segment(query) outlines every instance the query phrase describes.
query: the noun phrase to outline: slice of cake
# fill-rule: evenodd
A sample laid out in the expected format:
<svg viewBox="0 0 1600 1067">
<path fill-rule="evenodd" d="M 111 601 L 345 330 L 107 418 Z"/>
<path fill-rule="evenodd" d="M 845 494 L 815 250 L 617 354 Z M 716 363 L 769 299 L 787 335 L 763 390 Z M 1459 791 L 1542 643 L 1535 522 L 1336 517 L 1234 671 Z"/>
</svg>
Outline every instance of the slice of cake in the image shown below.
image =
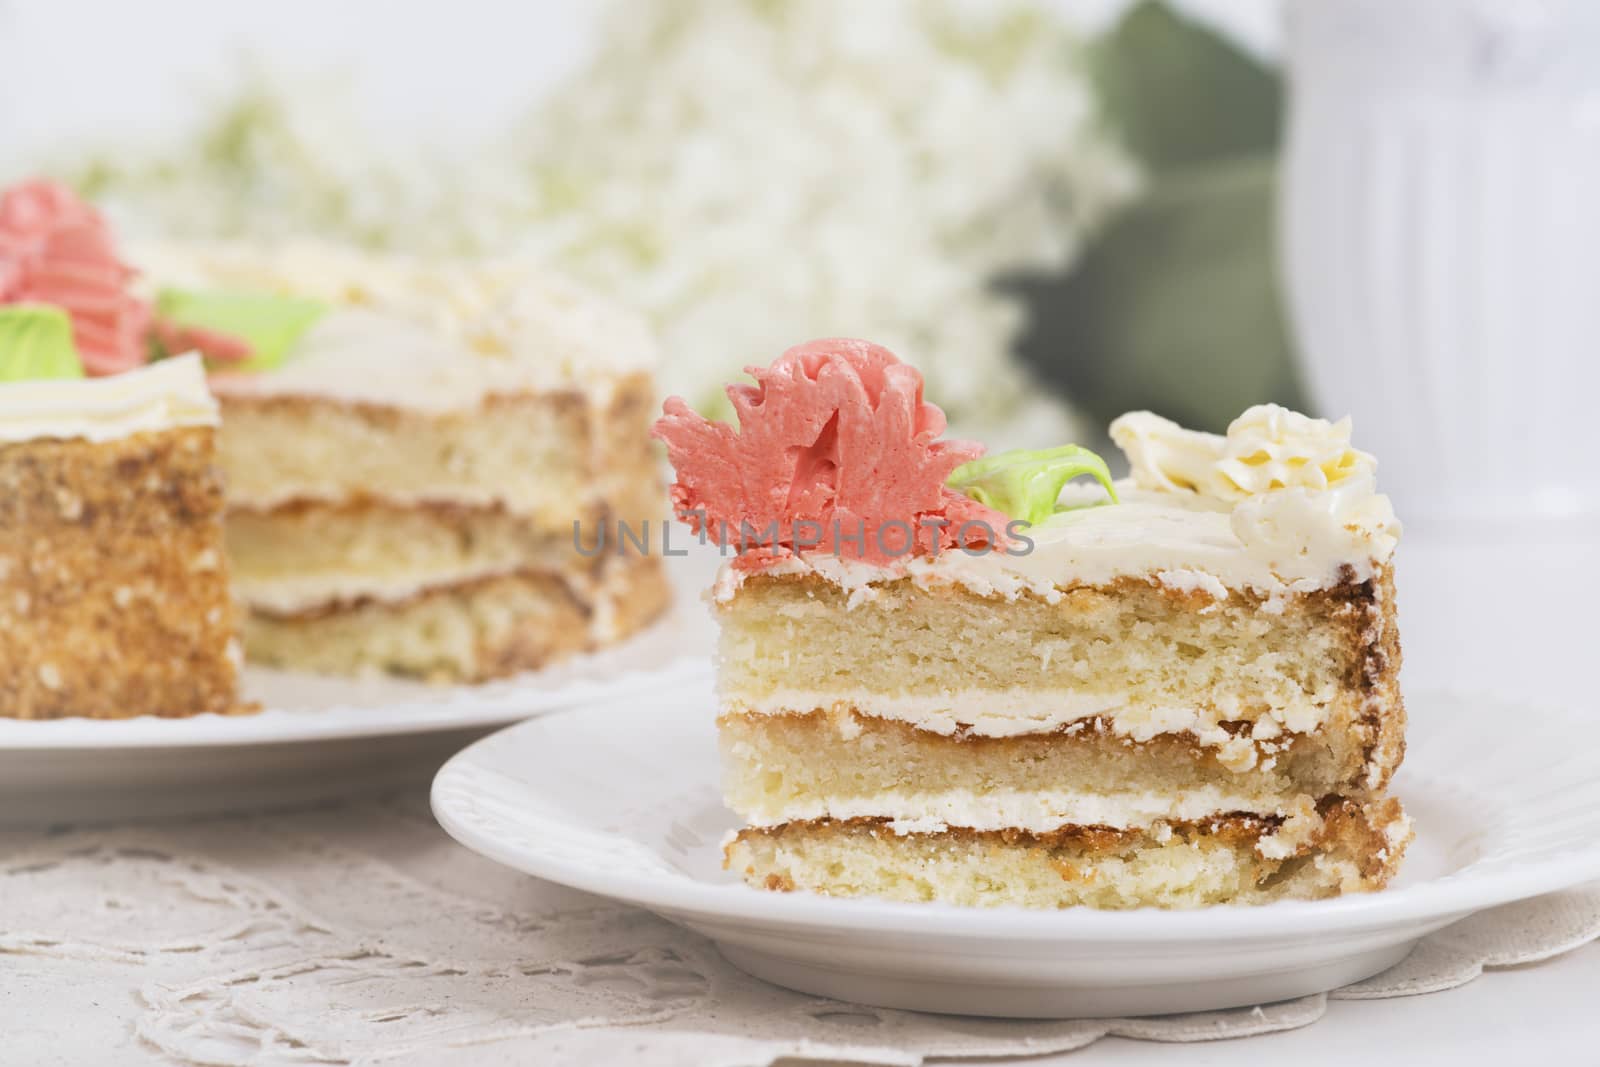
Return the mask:
<svg viewBox="0 0 1600 1067">
<path fill-rule="evenodd" d="M 238 711 L 237 678 L 240 657 L 222 538 L 223 488 L 214 453 L 218 410 L 195 355 L 144 368 L 150 307 L 128 288 L 133 271 L 121 260 L 107 225 L 94 209 L 60 186 L 35 180 L 0 193 L 0 716 L 21 719 L 167 717 Z"/>
<path fill-rule="evenodd" d="M 239 654 L 223 544 L 223 488 L 213 449 L 218 415 L 197 356 L 189 356 L 107 378 L 0 381 L 0 634 L 0 715 L 17 718 L 176 716 L 236 711 Z M 14 334 L 0 327 L 0 366 L 16 355 Z"/>
<path fill-rule="evenodd" d="M 304 244 L 276 249 L 150 247 L 138 255 L 153 291 L 160 335 L 170 346 L 196 345 L 217 359 L 213 385 L 222 403 L 221 456 L 229 491 L 228 544 L 238 594 L 247 607 L 246 649 L 253 662 L 335 673 L 383 670 L 438 679 L 476 681 L 542 666 L 567 655 L 619 641 L 661 614 L 669 594 L 660 562 L 605 532 L 659 514 L 663 492 L 647 434 L 653 401 L 651 340 L 638 322 L 566 283 L 518 265 L 438 265 Z"/>
<path fill-rule="evenodd" d="M 1391 558 L 1400 531 L 1386 497 L 1376 494 L 1372 458 L 1350 447 L 1350 428 L 1268 406 L 1250 409 L 1222 436 L 1192 432 L 1145 412 L 1123 416 L 1111 430 L 1132 465 L 1132 479 L 1113 484 L 1099 458 L 1073 447 L 979 459 L 981 446 L 939 439 L 944 419 L 921 395 L 921 376 L 881 348 L 852 340 L 802 345 L 730 392 L 740 429 L 707 422 L 673 399 L 658 426 L 678 473 L 672 496 L 678 515 L 718 542 L 744 548 L 727 563 L 712 596 L 721 631 L 718 682 L 726 800 L 747 825 L 726 845 L 727 864 L 753 886 L 977 905 L 1175 907 L 1322 897 L 1383 887 L 1411 837 L 1408 820 L 1385 789 L 1405 750 Z M 1102 484 L 1067 482 L 1086 473 Z"/>
</svg>

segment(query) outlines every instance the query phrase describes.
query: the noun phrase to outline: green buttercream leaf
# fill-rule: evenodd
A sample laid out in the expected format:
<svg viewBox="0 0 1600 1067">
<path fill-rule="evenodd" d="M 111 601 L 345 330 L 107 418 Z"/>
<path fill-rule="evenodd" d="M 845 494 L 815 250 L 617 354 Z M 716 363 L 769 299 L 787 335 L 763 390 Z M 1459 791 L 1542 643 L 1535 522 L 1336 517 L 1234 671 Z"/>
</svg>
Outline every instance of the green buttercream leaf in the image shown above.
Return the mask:
<svg viewBox="0 0 1600 1067">
<path fill-rule="evenodd" d="M 1108 467 L 1102 458 L 1090 450 L 1071 444 L 1045 450 L 1015 450 L 977 459 L 958 467 L 947 481 L 948 485 L 981 503 L 1014 518 L 1038 525 L 1055 513 L 1058 497 L 1067 483 L 1074 478 L 1085 475 L 1093 476 L 1106 490 L 1113 502 L 1118 502 Z"/>
<path fill-rule="evenodd" d="M 53 306 L 20 304 L 0 307 L 0 382 L 46 379 L 70 379 L 84 377 L 82 364 L 74 343 L 70 319 L 64 310 Z"/>
<path fill-rule="evenodd" d="M 257 292 L 214 290 L 185 290 L 168 288 L 158 294 L 155 309 L 157 316 L 176 326 L 214 331 L 240 339 L 249 344 L 253 354 L 234 368 L 243 371 L 271 370 L 283 362 L 295 344 L 329 309 L 327 305 L 315 300 Z"/>
</svg>

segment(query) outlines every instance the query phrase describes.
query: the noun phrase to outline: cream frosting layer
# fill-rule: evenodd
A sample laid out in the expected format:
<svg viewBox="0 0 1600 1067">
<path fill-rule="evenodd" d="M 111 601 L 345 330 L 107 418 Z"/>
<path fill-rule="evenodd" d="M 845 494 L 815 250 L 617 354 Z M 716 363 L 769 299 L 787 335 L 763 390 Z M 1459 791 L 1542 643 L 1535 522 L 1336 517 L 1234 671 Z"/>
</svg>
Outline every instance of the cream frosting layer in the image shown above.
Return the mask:
<svg viewBox="0 0 1600 1067">
<path fill-rule="evenodd" d="M 1067 791 L 989 791 L 955 790 L 931 793 L 884 792 L 871 797 L 784 806 L 784 818 L 763 821 L 741 812 L 748 825 L 759 828 L 774 827 L 790 821 L 865 818 L 889 820 L 890 829 L 897 834 L 939 834 L 955 827 L 982 832 L 1012 830 L 1042 834 L 1072 826 L 1096 826 L 1119 830 L 1142 830 L 1163 841 L 1171 834 L 1171 823 L 1237 814 L 1281 818 L 1281 823 L 1255 841 L 1255 852 L 1267 859 L 1288 859 L 1312 843 L 1324 824 L 1313 797 L 1301 795 L 1269 802 L 1211 787 L 1174 795 L 1142 791 L 1096 794 Z M 1403 814 L 1382 829 L 1389 846 L 1398 847 L 1411 836 L 1411 819 Z"/>
<path fill-rule="evenodd" d="M 902 791 L 883 792 L 864 797 L 811 799 L 787 803 L 774 813 L 737 812 L 751 826 L 770 827 L 793 821 L 865 818 L 888 819 L 897 833 L 936 833 L 953 826 L 985 832 L 1012 829 L 1045 834 L 1069 826 L 1102 826 L 1114 829 L 1146 829 L 1158 823 L 1195 820 L 1235 813 L 1288 817 L 1312 807 L 1311 797 L 1262 798 L 1210 786 L 1174 794 L 1152 791 L 1098 793 L 1070 790 L 954 790 L 930 792 Z"/>
<path fill-rule="evenodd" d="M 219 424 L 218 404 L 209 390 L 200 358 L 190 353 L 123 373 L 101 378 L 39 380 L 0 384 L 0 441 L 15 442 L 46 438 L 102 441 L 118 439 L 140 433 Z"/>
<path fill-rule="evenodd" d="M 505 575 L 518 569 L 501 566 L 492 568 L 464 568 L 453 570 L 433 570 L 410 575 L 321 575 L 257 578 L 234 575 L 233 584 L 236 596 L 250 608 L 272 615 L 293 615 L 336 604 L 363 601 L 391 604 L 404 602 L 433 589 Z"/>
<path fill-rule="evenodd" d="M 652 369 L 657 358 L 654 343 L 642 321 L 572 283 L 523 262 L 457 263 L 376 255 L 330 245 L 303 243 L 265 249 L 235 245 L 154 245 L 134 250 L 149 285 L 254 290 L 321 300 L 336 308 L 306 335 L 279 370 L 220 378 L 216 388 L 224 394 L 309 396 L 437 412 L 471 409 L 495 393 L 576 389 L 604 393 L 620 375 Z"/>
<path fill-rule="evenodd" d="M 1201 591 L 1219 599 L 1230 589 L 1276 598 L 1324 589 L 1347 579 L 1366 580 L 1391 557 L 1397 538 L 1379 523 L 1346 525 L 1336 501 L 1295 496 L 1271 500 L 1271 507 L 1253 507 L 1254 497 L 1236 506 L 1195 493 L 1146 490 L 1125 479 L 1117 483 L 1121 503 L 1064 511 L 1025 532 L 1031 542 L 973 555 L 961 550 L 900 560 L 882 568 L 827 554 L 783 557 L 756 573 L 816 576 L 850 591 L 857 601 L 872 595 L 872 586 L 907 577 L 923 588 L 952 583 L 978 595 L 1014 598 L 1028 593 L 1054 602 L 1063 588 L 1103 584 L 1125 577 L 1151 579 L 1183 592 Z M 730 600 L 751 573 L 730 564 L 722 570 L 713 594 L 718 601 Z M 1062 499 L 1092 501 L 1099 488 L 1069 487 Z"/>
<path fill-rule="evenodd" d="M 1257 742 L 1273 740 L 1285 734 L 1314 734 L 1330 719 L 1330 706 L 1310 701 L 1288 708 L 1272 709 L 1256 715 L 1252 734 L 1235 736 L 1220 724 L 1245 718 L 1244 709 L 1220 704 L 1214 708 L 1158 707 L 1132 702 L 1123 694 L 1087 694 L 1075 691 L 1028 688 L 994 691 L 969 690 L 935 697 L 892 695 L 843 688 L 826 692 L 785 689 L 754 700 L 742 694 L 723 694 L 719 714 L 799 714 L 841 706 L 948 737 L 959 730 L 984 737 L 1012 737 L 1055 731 L 1092 718 L 1104 719 L 1114 733 L 1139 743 L 1164 734 L 1190 732 L 1201 745 L 1217 748 L 1224 764 L 1238 770 L 1253 768 L 1257 758 Z"/>
</svg>

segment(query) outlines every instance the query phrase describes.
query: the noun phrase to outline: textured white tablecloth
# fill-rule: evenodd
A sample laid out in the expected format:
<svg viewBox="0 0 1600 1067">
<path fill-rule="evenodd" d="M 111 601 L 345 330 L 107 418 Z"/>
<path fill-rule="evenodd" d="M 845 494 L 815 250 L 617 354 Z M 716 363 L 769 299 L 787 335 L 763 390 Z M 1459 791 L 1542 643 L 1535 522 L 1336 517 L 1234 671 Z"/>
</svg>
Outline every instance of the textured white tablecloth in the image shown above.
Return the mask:
<svg viewBox="0 0 1600 1067">
<path fill-rule="evenodd" d="M 8 1064 L 320 1064 L 637 1063 L 655 1065 L 764 1064 L 779 1056 L 805 1054 L 883 1063 L 916 1063 L 926 1056 L 1018 1055 L 1076 1049 L 1109 1034 L 1171 1042 L 1253 1034 L 1317 1024 L 1329 1005 L 1321 995 L 1250 1011 L 1117 1022 L 1019 1022 L 960 1019 L 854 1007 L 780 990 L 739 974 L 703 939 L 649 915 L 516 875 L 454 845 L 433 825 L 419 792 L 295 813 L 205 820 L 178 825 L 0 832 L 0 1062 Z M 1345 998 L 1412 992 L 1469 982 L 1481 967 L 1560 953 L 1600 933 L 1600 890 L 1504 909 L 1435 936 L 1389 975 L 1335 994 Z M 1449 992 L 1407 1001 L 1409 1018 L 1453 1017 Z M 1546 1035 L 1559 1020 L 1530 1005 L 1523 1019 Z M 1339 1014 L 1365 1029 L 1360 1005 Z M 1482 982 L 1526 982 L 1522 976 L 1493 975 Z"/>
<path fill-rule="evenodd" d="M 1453 1062 L 1584 1062 L 1598 1044 L 1600 948 L 1583 944 L 1600 932 L 1600 891 L 1581 892 L 1501 910 L 1434 936 L 1399 969 L 1335 998 L 1467 985 L 1452 991 L 1384 1000 L 1310 998 L 1249 1012 L 1103 1023 L 984 1021 L 855 1008 L 779 990 L 736 973 L 701 939 L 656 918 L 514 874 L 457 847 L 432 824 L 421 783 L 405 793 L 305 811 L 145 825 L 0 831 L 0 1064 L 480 1064 L 521 1063 L 762 1064 L 780 1055 L 849 1056 L 869 1062 L 914 1063 L 927 1056 L 1052 1055 L 1093 1043 L 1092 1060 L 1255 1063 L 1384 1062 L 1448 1057 Z M 1409 684 L 1498 689 L 1525 698 L 1579 702 L 1593 635 L 1580 629 L 1573 605 L 1591 603 L 1600 587 L 1593 544 L 1564 544 L 1525 558 L 1521 582 L 1487 581 L 1493 547 L 1425 543 L 1407 548 L 1401 582 Z M 1267 1035 L 1218 1044 L 1153 1044 L 1263 1032 Z M 1566 954 L 1476 978 L 1479 968 Z"/>
</svg>

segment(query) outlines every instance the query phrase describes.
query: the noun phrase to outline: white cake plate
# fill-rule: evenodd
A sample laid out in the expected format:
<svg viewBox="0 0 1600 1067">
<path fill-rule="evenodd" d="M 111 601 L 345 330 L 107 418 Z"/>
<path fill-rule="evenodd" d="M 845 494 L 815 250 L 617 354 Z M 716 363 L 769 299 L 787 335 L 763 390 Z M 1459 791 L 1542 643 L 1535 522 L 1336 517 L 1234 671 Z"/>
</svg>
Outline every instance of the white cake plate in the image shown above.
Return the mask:
<svg viewBox="0 0 1600 1067">
<path fill-rule="evenodd" d="M 524 723 L 478 742 L 447 763 L 434 781 L 433 808 L 444 829 L 466 846 L 515 869 L 653 911 L 712 938 L 729 961 L 754 975 L 801 991 L 874 1005 L 949 1013 L 1020 1017 L 1120 1016 L 1210 1010 L 1295 998 L 1357 981 L 1400 962 L 1420 938 L 1479 910 L 1600 878 L 1600 779 L 1593 770 L 1600 720 L 1434 692 L 1407 695 L 1412 722 L 1406 764 L 1393 787 L 1414 818 L 1417 836 L 1400 877 L 1387 891 L 1334 900 L 1173 912 L 961 908 L 754 891 L 721 869 L 720 843 L 737 821 L 719 802 L 712 691 L 703 680 L 672 692 L 611 700 L 583 711 Z"/>
<path fill-rule="evenodd" d="M 162 719 L 20 721 L 0 717 L 0 824 L 164 817 L 273 806 L 295 806 L 377 789 L 425 783 L 443 760 L 466 743 L 498 727 L 550 711 L 652 692 L 708 676 L 714 631 L 701 595 L 717 562 L 713 557 L 667 560 L 674 581 L 675 603 L 664 618 L 617 647 L 492 683 L 446 686 L 381 677 L 350 679 L 254 668 L 244 671 L 243 696 L 263 707 L 257 714 Z"/>
</svg>

